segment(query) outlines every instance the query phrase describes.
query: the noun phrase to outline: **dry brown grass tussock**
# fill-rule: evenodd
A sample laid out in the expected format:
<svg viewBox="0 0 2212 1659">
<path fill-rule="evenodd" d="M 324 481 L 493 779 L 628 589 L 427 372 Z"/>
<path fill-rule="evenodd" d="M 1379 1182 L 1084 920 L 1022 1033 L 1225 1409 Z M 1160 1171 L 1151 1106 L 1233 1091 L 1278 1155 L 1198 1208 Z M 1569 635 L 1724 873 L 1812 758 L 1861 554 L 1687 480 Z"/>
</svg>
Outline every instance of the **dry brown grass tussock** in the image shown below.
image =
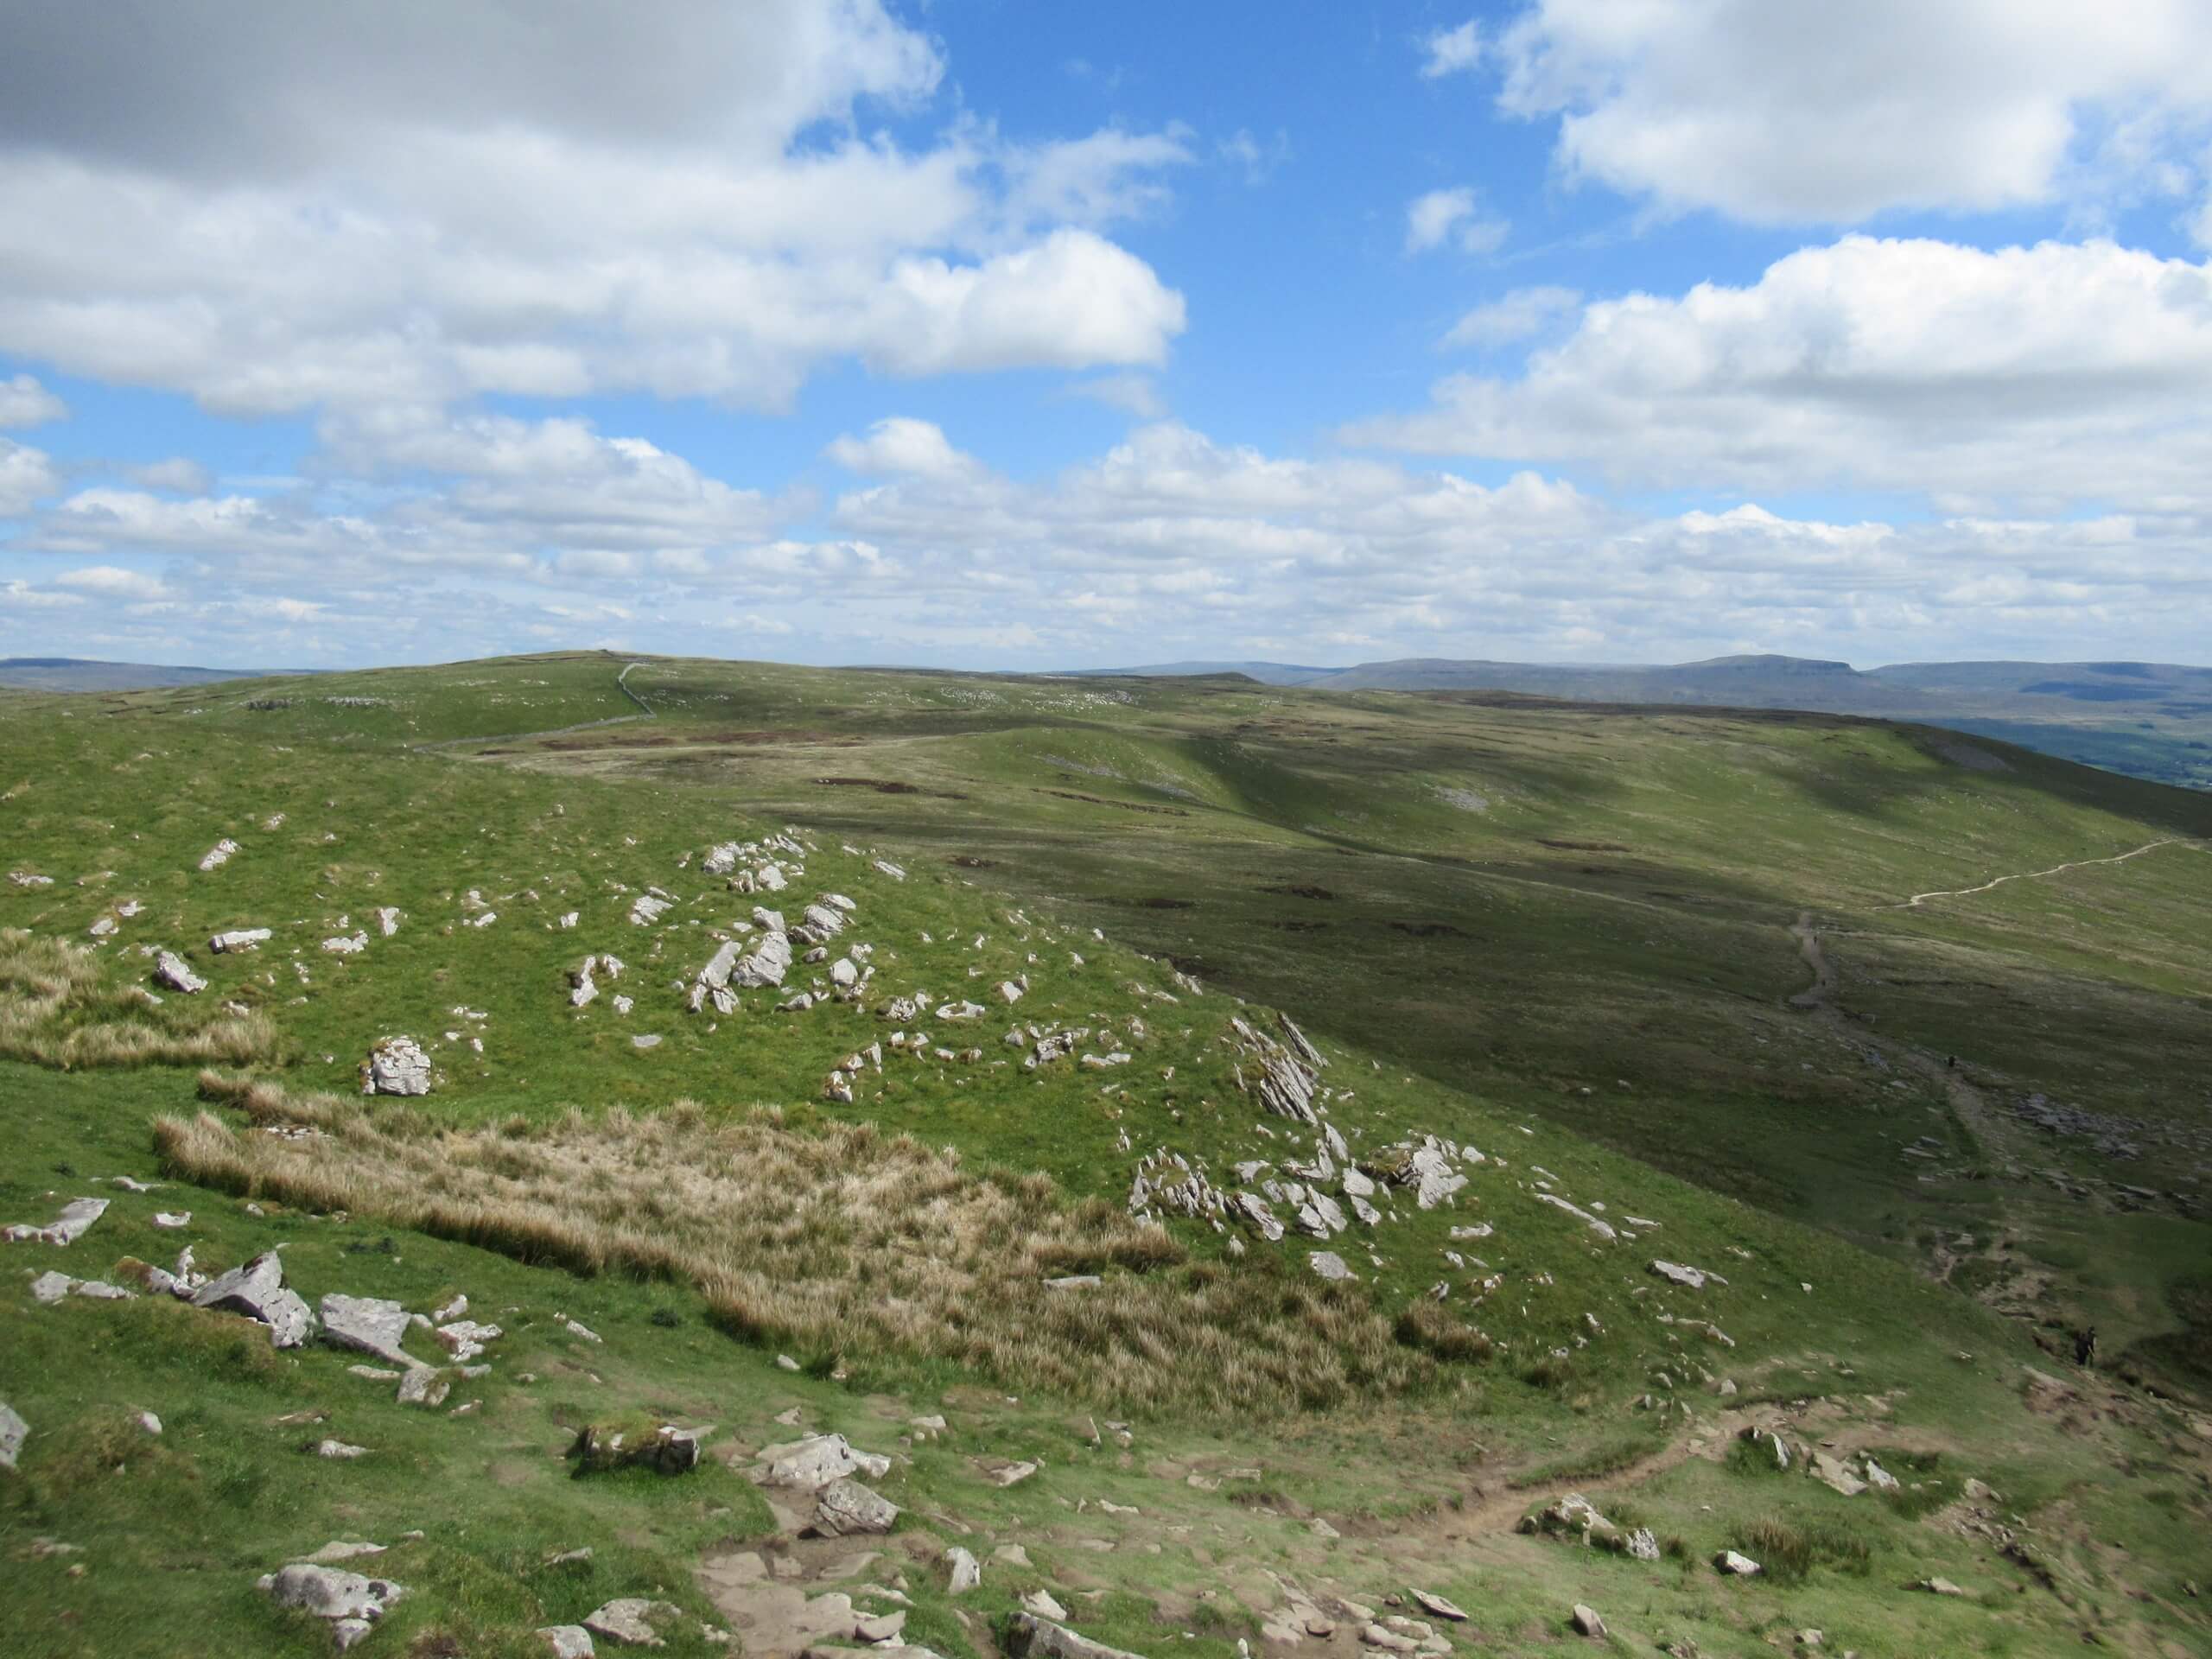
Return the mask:
<svg viewBox="0 0 2212 1659">
<path fill-rule="evenodd" d="M 0 1056 L 70 1070 L 162 1064 L 244 1064 L 270 1059 L 277 1048 L 275 1025 L 264 1014 L 232 1015 L 190 1005 L 175 996 L 156 1004 L 140 988 L 108 986 L 99 954 L 59 938 L 0 929 Z"/>
<path fill-rule="evenodd" d="M 443 1127 L 416 1106 L 327 1096 L 294 1097 L 274 1087 L 202 1075 L 203 1094 L 240 1108 L 257 1127 L 239 1130 L 213 1113 L 160 1120 L 156 1143 L 172 1166 L 190 1179 L 312 1209 L 340 1210 L 580 1272 L 621 1272 L 695 1284 L 725 1326 L 749 1338 L 823 1357 L 890 1352 L 954 1362 L 1014 1386 L 1039 1387 L 1129 1409 L 1277 1412 L 1409 1388 L 1431 1372 L 1355 1290 L 1296 1281 L 1275 1267 L 1191 1263 L 1167 1232 L 1096 1199 L 1070 1200 L 1048 1176 L 969 1173 L 956 1154 L 859 1124 L 793 1132 L 771 1110 L 722 1120 L 687 1102 L 657 1115 L 573 1113 L 557 1123 Z M 1102 1272 L 1100 1286 L 1053 1291 L 1046 1278 Z M 284 1140 L 257 1130 L 278 1122 L 321 1129 L 317 1137 Z"/>
</svg>

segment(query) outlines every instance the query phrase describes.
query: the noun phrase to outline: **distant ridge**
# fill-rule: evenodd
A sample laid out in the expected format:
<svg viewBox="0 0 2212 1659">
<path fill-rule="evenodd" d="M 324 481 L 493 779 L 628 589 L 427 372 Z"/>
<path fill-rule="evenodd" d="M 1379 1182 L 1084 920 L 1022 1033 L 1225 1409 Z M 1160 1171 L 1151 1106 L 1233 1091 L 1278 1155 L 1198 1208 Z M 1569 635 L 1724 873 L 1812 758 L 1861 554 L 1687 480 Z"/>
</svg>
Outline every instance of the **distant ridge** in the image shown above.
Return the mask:
<svg viewBox="0 0 2212 1659">
<path fill-rule="evenodd" d="M 169 689 L 237 679 L 309 673 L 315 671 L 259 669 L 242 670 L 111 662 L 60 657 L 18 657 L 0 658 L 0 687 L 58 692 L 83 692 Z"/>
<path fill-rule="evenodd" d="M 1403 658 L 1328 668 L 1257 661 L 1179 662 L 1078 673 L 1149 677 L 1241 673 L 1264 683 L 1340 690 L 1490 690 L 1582 700 L 1714 702 L 1885 714 L 1927 707 L 1932 692 L 1955 697 L 2050 699 L 2060 702 L 2212 702 L 2212 668 L 2152 663 L 1978 661 L 1900 664 L 1860 671 L 1846 662 L 1769 653 L 1726 656 L 1675 664 L 1551 664 L 1471 659 Z"/>
<path fill-rule="evenodd" d="M 1549 664 L 1441 658 L 1405 658 L 1325 669 L 1258 661 L 1163 664 L 1103 672 L 1150 677 L 1241 673 L 1269 684 L 1327 690 L 1496 691 L 1579 702 L 1804 710 L 1923 722 L 1999 738 L 2074 760 L 2170 783 L 2212 789 L 2212 667 L 2123 661 L 2048 663 L 1996 660 L 1896 664 L 1860 671 L 1844 661 L 1749 653 L 1675 664 Z"/>
</svg>

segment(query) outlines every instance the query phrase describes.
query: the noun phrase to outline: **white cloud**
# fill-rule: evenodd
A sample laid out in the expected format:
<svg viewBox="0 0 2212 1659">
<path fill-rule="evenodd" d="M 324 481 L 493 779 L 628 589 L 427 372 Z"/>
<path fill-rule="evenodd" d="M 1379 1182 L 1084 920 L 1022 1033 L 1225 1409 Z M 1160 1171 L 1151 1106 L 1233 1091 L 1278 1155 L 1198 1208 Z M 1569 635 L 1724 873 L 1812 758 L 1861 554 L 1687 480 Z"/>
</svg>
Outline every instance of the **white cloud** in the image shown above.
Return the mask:
<svg viewBox="0 0 2212 1659">
<path fill-rule="evenodd" d="M 1524 117 L 1561 117 L 1557 157 L 1566 171 L 1675 209 L 1708 207 L 1761 223 L 1856 222 L 1892 208 L 1989 211 L 2050 200 L 2063 193 L 2085 133 L 2154 115 L 2183 132 L 2212 118 L 2212 9 L 2190 0 L 2108 0 L 2087 10 L 2075 0 L 1859 0 L 1850 4 L 1775 4 L 1767 0 L 1537 0 L 1497 43 L 1505 72 L 1501 105 Z"/>
<path fill-rule="evenodd" d="M 1451 243 L 1467 253 L 1480 254 L 1492 251 L 1503 242 L 1510 227 L 1504 221 L 1479 213 L 1477 194 L 1471 188 L 1434 189 L 1416 198 L 1408 205 L 1405 251 L 1410 256 Z"/>
<path fill-rule="evenodd" d="M 1014 145 L 969 118 L 916 151 L 859 127 L 863 111 L 915 109 L 935 93 L 944 68 L 932 43 L 868 0 L 647 0 L 615 16 L 574 7 L 546 18 L 410 2 L 346 23 L 314 8 L 264 8 L 214 22 L 137 4 L 129 28 L 65 10 L 16 21 L 0 135 L 0 346 L 111 382 L 180 390 L 226 414 L 449 402 L 484 391 L 556 397 L 632 390 L 778 408 L 822 362 L 852 357 L 899 373 L 1157 363 L 1183 325 L 1183 303 L 1144 262 L 1096 234 L 1097 225 L 1158 208 L 1161 172 L 1190 159 L 1183 137 L 1112 130 L 1064 142 Z"/>
<path fill-rule="evenodd" d="M 35 503 L 58 492 L 61 484 L 46 453 L 0 437 L 0 520 L 28 512 Z"/>
<path fill-rule="evenodd" d="M 960 477 L 980 471 L 979 462 L 953 448 L 941 428 L 925 420 L 893 416 L 874 423 L 864 439 L 842 435 L 828 445 L 825 454 L 851 471 L 874 474 L 904 474 L 931 478 Z"/>
<path fill-rule="evenodd" d="M 116 566 L 96 566 L 68 571 L 53 578 L 56 586 L 109 598 L 133 601 L 157 601 L 169 596 L 169 589 L 156 577 Z"/>
<path fill-rule="evenodd" d="M 1491 483 L 1360 457 L 1284 458 L 1161 422 L 1052 479 L 1017 483 L 964 456 L 927 423 L 899 420 L 850 441 L 875 475 L 835 501 L 817 531 L 760 530 L 804 509 L 709 479 L 681 456 L 571 423 L 466 423 L 384 435 L 391 483 L 266 498 L 170 499 L 134 490 L 81 490 L 19 531 L 16 557 L 64 555 L 60 577 L 0 584 L 0 645 L 247 664 L 483 655 L 524 639 L 556 645 L 619 634 L 625 647 L 722 653 L 749 635 L 800 661 L 898 660 L 1039 667 L 1234 653 L 1314 658 L 1427 656 L 1649 660 L 1762 648 L 1868 659 L 1964 654 L 2187 656 L 2201 651 L 2202 599 L 2212 588 L 2212 507 L 2178 505 L 2072 519 L 1966 512 L 1906 524 L 1795 518 L 1740 497 L 1668 517 L 1634 513 L 1532 471 Z"/>
<path fill-rule="evenodd" d="M 1035 245 L 973 265 L 956 266 L 934 257 L 902 259 L 876 296 L 856 343 L 865 361 L 899 375 L 1029 366 L 1084 368 L 1110 364 L 1156 364 L 1165 360 L 1168 342 L 1185 327 L 1182 296 L 1164 287 L 1144 262 L 1089 232 L 1064 228 Z"/>
<path fill-rule="evenodd" d="M 1474 69 L 1481 59 L 1483 48 L 1478 20 L 1471 19 L 1457 26 L 1434 30 L 1421 41 L 1424 60 L 1419 73 L 1425 79 L 1439 79 Z"/>
<path fill-rule="evenodd" d="M 1568 339 L 1532 354 L 1519 378 L 1452 375 L 1437 385 L 1429 410 L 1352 428 L 1354 442 L 1389 448 L 1526 461 L 1586 460 L 1622 478 L 1678 488 L 1813 489 L 1840 483 L 1925 493 L 1940 502 L 2212 501 L 2212 267 L 2094 242 L 1985 251 L 1941 242 L 1852 238 L 1788 256 L 1745 287 L 1700 284 L 1677 298 L 1640 295 L 1590 304 Z"/>
<path fill-rule="evenodd" d="M 30 375 L 20 373 L 8 379 L 0 379 L 0 428 L 38 426 L 66 418 L 67 410 L 61 400 Z"/>
<path fill-rule="evenodd" d="M 1005 212 L 1015 224 L 1053 223 L 1096 227 L 1116 220 L 1143 218 L 1158 211 L 1169 199 L 1170 192 L 1157 176 L 1160 169 L 1192 162 L 1188 133 L 1179 128 L 1147 135 L 1109 128 L 1087 137 L 1009 151 L 1002 167 L 1009 180 Z"/>
<path fill-rule="evenodd" d="M 1520 340 L 1545 332 L 1577 310 L 1582 299 L 1578 290 L 1554 285 L 1539 285 L 1512 290 L 1499 298 L 1472 308 L 1459 318 L 1440 341 L 1446 347 L 1496 346 Z"/>
</svg>

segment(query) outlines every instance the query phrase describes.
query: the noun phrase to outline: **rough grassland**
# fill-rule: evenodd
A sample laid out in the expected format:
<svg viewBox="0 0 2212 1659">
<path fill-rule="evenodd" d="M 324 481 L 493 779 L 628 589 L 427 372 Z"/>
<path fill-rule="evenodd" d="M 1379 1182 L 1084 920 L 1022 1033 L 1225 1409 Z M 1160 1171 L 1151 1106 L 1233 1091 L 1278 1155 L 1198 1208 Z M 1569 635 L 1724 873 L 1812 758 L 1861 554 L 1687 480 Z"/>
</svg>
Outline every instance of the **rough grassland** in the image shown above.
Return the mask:
<svg viewBox="0 0 2212 1659">
<path fill-rule="evenodd" d="M 0 701 L 0 925 L 22 930 L 0 1015 L 28 1036 L 0 1072 L 17 1152 L 0 1177 L 0 1219 L 42 1223 L 81 1194 L 112 1204 L 76 1245 L 1 1244 L 0 1394 L 33 1425 L 16 1475 L 0 1474 L 0 1616 L 38 1654 L 327 1653 L 328 1636 L 255 1595 L 253 1578 L 334 1538 L 369 1537 L 410 1592 L 366 1653 L 525 1653 L 528 1630 L 631 1593 L 677 1603 L 670 1652 L 698 1653 L 746 1609 L 708 1568 L 779 1530 L 741 1470 L 755 1447 L 819 1427 L 896 1455 L 882 1489 L 909 1512 L 870 1573 L 906 1576 L 913 1642 L 982 1654 L 1023 1592 L 1050 1586 L 1083 1630 L 1143 1654 L 1350 1653 L 1353 1632 L 1293 1649 L 1262 1635 L 1290 1593 L 1382 1601 L 1419 1585 L 1475 1612 L 1454 1643 L 1495 1653 L 1555 1652 L 1573 1600 L 1598 1604 L 1628 1650 L 1751 1651 L 1808 1625 L 1861 1652 L 2190 1651 L 2209 1630 L 2185 1584 L 2208 1523 L 2203 1417 L 2050 1355 L 2083 1307 L 2169 1391 L 2192 1389 L 2202 1104 L 2202 1069 L 2205 896 L 2195 848 L 1897 912 L 1905 896 L 2205 830 L 2202 804 L 2003 750 L 2010 771 L 1961 767 L 1912 731 L 1847 721 L 1491 707 L 1467 701 L 645 664 L 583 656 L 110 698 Z M 1308 1160 L 1313 1138 L 1238 1090 L 1235 993 L 1289 1008 L 1320 1042 L 1332 1121 L 1362 1160 L 1431 1134 L 1484 1153 L 1459 1193 L 1329 1241 L 1358 1276 L 1327 1288 L 1306 1268 L 1320 1243 L 1124 1217 L 1132 1178 L 1176 1157 L 1232 1191 L 1237 1161 Z M 281 1243 L 292 1284 L 437 1307 L 459 1290 L 506 1332 L 439 1412 L 403 1407 L 332 1349 L 272 1353 L 255 1326 L 159 1300 L 32 1301 L 30 1271 L 118 1280 L 188 1243 L 215 1269 Z M 722 1017 L 684 1014 L 681 987 L 759 899 L 791 908 L 821 889 L 846 893 L 878 977 L 863 1000 L 780 1014 L 763 992 Z M 715 1426 L 699 1475 L 573 1478 L 560 1454 L 582 1422 L 623 1415 Z M 1754 1421 L 1878 1456 L 1908 1483 L 1894 1502 L 1753 1471 L 1729 1449 Z M 1515 1535 L 1522 1512 L 1572 1486 L 1679 1548 L 1652 1564 Z M 857 1071 L 850 1104 L 822 1097 L 825 1073 L 893 1031 L 884 1000 L 923 990 L 991 1009 Z M 700 870 L 705 848 L 790 827 L 805 851 L 795 892 L 746 897 Z M 371 1041 L 416 1035 L 438 1067 L 427 1100 L 365 1103 L 346 1092 Z M 1127 1063 L 1020 1069 L 1013 1022 L 1082 1027 Z M 1810 976 L 1789 925 L 1812 910 L 1838 981 L 1829 1003 L 1790 1008 Z M 185 952 L 210 991 L 146 1005 L 153 944 Z M 2013 1115 L 2031 1090 L 2123 1126 L 2054 1135 Z M 201 1098 L 192 1041 L 226 1020 L 252 1034 Z M 1705 1559 L 1753 1541 L 1777 1557 L 1770 1579 L 1721 1582 Z M 626 965 L 588 1007 L 569 1006 L 570 969 L 607 951 Z M 986 1561 L 983 1589 L 949 1599 L 941 1551 L 958 1541 Z M 1654 1255 L 1721 1272 L 1694 1291 L 1650 1273 Z M 53 1046 L 106 1024 L 161 1036 L 79 1050 Z M 270 926 L 257 951 L 214 955 L 213 932 Z M 328 1435 L 368 1448 L 346 1464 L 302 1451 Z M 657 922 L 628 920 L 649 885 L 674 901 Z M 978 1458 L 1041 1465 L 1002 1490 Z M 1968 1586 L 1958 1601 L 1909 1591 L 1933 1573 Z M 1639 1236 L 1606 1241 L 1554 1198 Z"/>
</svg>

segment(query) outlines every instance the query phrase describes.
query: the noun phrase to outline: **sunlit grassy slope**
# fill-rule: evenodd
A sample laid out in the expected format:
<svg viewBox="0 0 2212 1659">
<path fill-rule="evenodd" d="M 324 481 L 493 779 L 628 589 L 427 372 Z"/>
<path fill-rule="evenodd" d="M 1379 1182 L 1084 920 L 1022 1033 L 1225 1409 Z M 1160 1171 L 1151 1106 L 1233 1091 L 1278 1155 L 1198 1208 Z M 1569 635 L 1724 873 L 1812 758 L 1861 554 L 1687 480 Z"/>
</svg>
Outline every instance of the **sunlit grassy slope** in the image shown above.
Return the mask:
<svg viewBox="0 0 2212 1659">
<path fill-rule="evenodd" d="M 515 1633 L 656 1586 L 712 1619 L 690 1574 L 702 1552 L 770 1525 L 743 1482 L 575 1484 L 555 1455 L 578 1421 L 610 1408 L 713 1422 L 741 1444 L 783 1438 L 779 1410 L 892 1446 L 908 1415 L 946 1406 L 952 1441 L 916 1447 L 886 1490 L 921 1516 L 900 1537 L 920 1606 L 909 1639 L 979 1651 L 1022 1588 L 1096 1586 L 1077 1622 L 1141 1652 L 1228 1653 L 1279 1592 L 1234 1559 L 1381 1596 L 1408 1578 L 1484 1610 L 1479 1646 L 1542 1650 L 1571 1599 L 1604 1598 L 1616 1629 L 1727 1645 L 1814 1623 L 1869 1651 L 2057 1651 L 2088 1624 L 2145 1651 L 2205 1632 L 2180 1585 L 2205 1500 L 2190 1418 L 2129 1391 L 2069 1438 L 2023 1384 L 2085 1317 L 2146 1377 L 2185 1391 L 2202 1364 L 2207 947 L 2204 801 L 1950 735 L 1827 717 L 1554 709 L 1506 701 L 1285 693 L 1235 682 L 1077 683 L 577 656 L 105 697 L 0 701 L 0 926 L 82 944 L 99 990 L 47 1003 L 0 1071 L 22 1151 L 0 1179 L 1 1219 L 41 1220 L 96 1176 L 156 1173 L 155 1119 L 207 1117 L 159 1195 L 126 1195 L 76 1247 L 7 1246 L 10 1262 L 90 1277 L 194 1239 L 208 1267 L 282 1243 L 299 1286 L 512 1309 L 474 1421 L 400 1408 L 325 1351 L 264 1357 L 231 1328 L 164 1306 L 4 1300 L 0 1392 L 35 1425 L 18 1479 L 0 1479 L 1 1604 L 54 1654 L 323 1650 L 251 1593 L 252 1576 L 334 1535 L 429 1535 L 384 1569 L 425 1589 L 371 1652 L 448 1635 L 469 1652 L 525 1651 Z M 1142 1160 L 1178 1155 L 1232 1190 L 1238 1160 L 1303 1160 L 1313 1138 L 1241 1092 L 1229 1029 L 1283 1008 L 1322 1044 L 1331 1120 L 1361 1156 L 1428 1134 L 1484 1153 L 1452 1201 L 1330 1241 L 1358 1278 L 1323 1287 L 1296 1233 L 1278 1244 L 1176 1217 L 1142 1249 L 1079 1220 L 1088 1201 L 1121 1211 Z M 716 1232 L 710 1206 L 748 1188 L 635 1173 L 836 1121 L 949 1150 L 944 1214 L 995 1214 L 979 1184 L 1004 1183 L 1054 1268 L 1105 1275 L 1092 1304 L 1007 1279 L 976 1238 L 970 1287 L 891 1260 L 899 1233 Z M 682 988 L 756 901 L 796 909 L 820 891 L 845 894 L 877 976 L 863 1001 L 784 1014 L 761 992 L 727 1016 L 685 1013 Z M 96 1069 L 67 1034 L 151 983 L 148 945 L 173 947 L 269 1038 L 237 1062 L 267 1085 L 255 1122 L 181 1068 Z M 527 1229 L 455 1210 L 491 1180 L 629 1157 L 643 1238 L 693 1239 L 682 1251 L 563 1252 Z M 1923 1493 L 1895 1506 L 1745 1476 L 1717 1442 L 1758 1408 L 1922 1460 Z M 1510 1536 L 1522 1503 L 1615 1480 L 1607 1503 L 1683 1540 L 1684 1559 L 1649 1567 Z M 1840 1529 L 1866 1554 L 1797 1583 L 1718 1587 L 1699 1558 L 1773 1522 Z M 439 1086 L 359 1126 L 313 1094 L 347 1094 L 369 1043 L 404 1031 L 432 1051 Z M 827 1071 L 896 1028 L 876 1010 L 918 990 L 989 1010 L 859 1073 L 850 1104 L 823 1097 Z M 929 1559 L 962 1525 L 1030 1543 L 1040 1563 L 953 1605 Z M 2046 1576 L 1931 1518 L 1972 1473 L 2027 1515 Z M 788 830 L 804 852 L 791 892 L 744 896 L 701 867 L 708 847 Z M 1001 1037 L 1014 1021 L 1086 1027 L 1126 1065 L 1024 1069 Z M 160 1409 L 170 1429 L 132 1476 L 108 1473 L 122 1408 Z M 359 1468 L 302 1458 L 301 1408 L 377 1449 Z M 927 1317 L 823 1322 L 879 1272 Z M 1899 909 L 1912 896 L 2171 841 L 2132 859 Z M 1814 977 L 1789 928 L 1808 912 L 1839 983 L 1825 1007 L 1788 1006 Z M 2122 1128 L 2056 1138 L 2014 1115 L 2035 1092 Z M 1040 1483 L 999 1494 L 964 1459 L 980 1451 L 1046 1458 Z M 1135 1455 L 1070 1437 L 1069 1413 L 1136 1421 Z M 626 964 L 588 1008 L 570 1007 L 569 969 L 602 951 Z M 842 1279 L 798 1316 L 775 1287 L 793 1262 Z M 1721 1269 L 1726 1287 L 1683 1292 L 1646 1270 L 1653 1255 Z M 1193 1366 L 1201 1320 L 1269 1363 Z M 1073 1516 L 1106 1496 L 1125 1548 L 1096 1553 Z M 1971 1606 L 1899 1592 L 1930 1572 L 1975 1581 Z M 1547 1194 L 1626 1223 L 1637 1241 L 1605 1243 Z M 1260 1467 L 1249 1502 L 1179 1471 Z M 266 926 L 258 951 L 213 955 L 210 934 Z M 267 1142 L 258 1122 L 320 1124 L 329 1140 Z M 550 1554 L 598 1541 L 588 1571 L 546 1569 Z M 629 920 L 649 886 L 674 901 L 656 922 Z M 156 1206 L 192 1210 L 192 1232 L 153 1230 Z M 89 1556 L 33 1555 L 35 1537 L 83 1542 Z"/>
</svg>

